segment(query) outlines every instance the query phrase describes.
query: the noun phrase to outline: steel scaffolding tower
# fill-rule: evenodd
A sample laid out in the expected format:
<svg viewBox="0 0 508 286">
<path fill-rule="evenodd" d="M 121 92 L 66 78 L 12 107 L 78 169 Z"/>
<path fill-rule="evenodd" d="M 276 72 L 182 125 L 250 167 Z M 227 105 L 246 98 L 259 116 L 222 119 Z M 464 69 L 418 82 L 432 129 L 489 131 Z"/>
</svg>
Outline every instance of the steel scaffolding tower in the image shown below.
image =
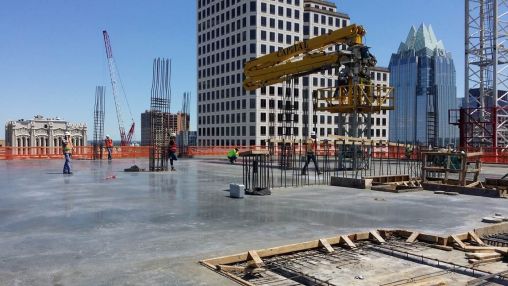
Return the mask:
<svg viewBox="0 0 508 286">
<path fill-rule="evenodd" d="M 93 147 L 93 160 L 102 159 L 103 145 L 104 131 L 105 109 L 105 86 L 97 86 L 95 92 L 94 120 L 94 124 Z"/>
<path fill-rule="evenodd" d="M 465 110 L 467 114 L 463 114 L 459 123 L 461 130 L 461 141 L 464 147 L 498 147 L 508 145 L 508 53 L 506 40 L 508 35 L 508 0 L 465 0 L 465 99 L 466 103 Z"/>
<path fill-rule="evenodd" d="M 153 76 L 151 92 L 150 117 L 151 129 L 149 168 L 150 171 L 168 171 L 168 165 L 169 129 L 169 123 L 171 96 L 171 86 L 170 82 L 171 76 L 171 63 L 169 59 L 158 58 L 153 61 Z"/>
</svg>

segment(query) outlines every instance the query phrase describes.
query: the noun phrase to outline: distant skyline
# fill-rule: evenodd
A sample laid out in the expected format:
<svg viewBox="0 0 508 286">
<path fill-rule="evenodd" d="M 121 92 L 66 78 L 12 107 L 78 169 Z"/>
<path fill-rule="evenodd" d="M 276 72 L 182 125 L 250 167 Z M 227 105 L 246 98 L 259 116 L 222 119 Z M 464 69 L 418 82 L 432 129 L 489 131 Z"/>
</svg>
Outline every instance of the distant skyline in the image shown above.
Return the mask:
<svg viewBox="0 0 508 286">
<path fill-rule="evenodd" d="M 191 113 L 191 130 L 196 129 L 196 1 L 167 1 L 163 0 L 133 1 L 118 0 L 106 1 L 93 0 L 84 2 L 58 0 L 48 1 L 28 0 L 4 2 L 0 12 L 0 120 L 4 125 L 8 120 L 29 119 L 38 114 L 48 117 L 59 117 L 75 123 L 87 123 L 90 139 L 93 133 L 93 108 L 95 85 L 106 85 L 106 115 L 105 132 L 117 140 L 119 135 L 102 35 L 102 30 L 107 30 L 110 36 L 114 55 L 137 126 L 135 139 L 140 140 L 140 114 L 149 108 L 149 102 L 152 74 L 152 60 L 157 57 L 172 58 L 172 100 L 171 111 L 176 112 L 181 109 L 183 92 L 192 92 Z M 397 51 L 400 42 L 404 41 L 411 26 L 418 26 L 423 23 L 432 25 L 437 37 L 443 40 L 446 49 L 452 53 L 457 72 L 457 95 L 462 98 L 464 90 L 464 0 L 439 1 L 435 0 L 385 0 L 380 6 L 379 1 L 340 0 L 335 2 L 339 10 L 350 15 L 352 23 L 363 25 L 367 29 L 366 43 L 377 57 L 379 66 L 387 66 L 392 53 Z M 123 105 L 123 119 L 127 129 L 131 118 L 127 107 Z M 0 139 L 5 139 L 3 130 Z"/>
</svg>

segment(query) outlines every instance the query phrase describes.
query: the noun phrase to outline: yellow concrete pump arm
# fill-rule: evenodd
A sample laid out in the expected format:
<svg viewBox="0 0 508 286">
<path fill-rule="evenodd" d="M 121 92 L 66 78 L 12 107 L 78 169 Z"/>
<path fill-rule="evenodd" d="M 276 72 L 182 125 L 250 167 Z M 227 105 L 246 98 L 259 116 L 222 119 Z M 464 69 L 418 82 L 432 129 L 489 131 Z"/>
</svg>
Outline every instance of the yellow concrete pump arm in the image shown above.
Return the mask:
<svg viewBox="0 0 508 286">
<path fill-rule="evenodd" d="M 282 82 L 288 79 L 305 75 L 343 65 L 350 66 L 355 65 L 359 68 L 353 69 L 349 72 L 351 77 L 359 73 L 362 66 L 375 64 L 375 58 L 368 52 L 368 48 L 364 46 L 362 38 L 366 33 L 362 26 L 356 25 L 352 25 L 300 42 L 298 42 L 291 46 L 252 60 L 246 63 L 244 67 L 245 80 L 244 85 L 245 89 L 252 90 L 269 85 Z M 344 44 L 348 46 L 348 50 L 326 53 L 325 49 L 331 45 L 339 45 Z"/>
</svg>

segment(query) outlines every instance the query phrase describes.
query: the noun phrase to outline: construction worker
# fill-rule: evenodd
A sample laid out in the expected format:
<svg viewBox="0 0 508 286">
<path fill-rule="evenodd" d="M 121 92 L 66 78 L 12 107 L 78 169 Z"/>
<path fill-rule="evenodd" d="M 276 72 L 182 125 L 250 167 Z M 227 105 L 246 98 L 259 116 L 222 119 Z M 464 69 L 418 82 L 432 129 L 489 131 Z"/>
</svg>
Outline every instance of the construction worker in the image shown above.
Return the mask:
<svg viewBox="0 0 508 286">
<path fill-rule="evenodd" d="M 112 156 L 113 142 L 109 135 L 106 135 L 106 139 L 104 140 L 105 148 L 107 149 L 108 155 L 108 160 L 112 160 Z"/>
<path fill-rule="evenodd" d="M 63 174 L 72 174 L 71 167 L 71 158 L 73 146 L 72 143 L 71 136 L 70 132 L 65 132 L 65 136 L 62 142 L 63 153 L 65 158 L 65 161 L 63 169 Z"/>
<path fill-rule="evenodd" d="M 171 171 L 176 171 L 173 164 L 174 164 L 174 160 L 178 160 L 177 156 L 176 155 L 177 150 L 176 139 L 176 133 L 171 133 L 170 136 L 170 140 L 168 148 L 168 157 L 170 161 L 171 169 Z"/>
<path fill-rule="evenodd" d="M 228 150 L 227 157 L 231 164 L 234 164 L 236 161 L 239 155 L 239 149 L 240 148 L 236 147 L 235 148 L 229 151 Z"/>
<path fill-rule="evenodd" d="M 411 157 L 413 153 L 413 146 L 408 144 L 407 146 L 406 144 L 405 151 L 405 155 L 406 159 L 411 159 Z"/>
<path fill-rule="evenodd" d="M 306 162 L 302 170 L 302 175 L 306 175 L 307 173 L 307 169 L 308 165 L 311 160 L 314 162 L 315 169 L 318 174 L 322 174 L 319 169 L 315 154 L 316 142 L 317 142 L 316 137 L 316 132 L 312 131 L 309 138 L 306 143 L 306 149 L 305 147 L 306 153 Z"/>
</svg>

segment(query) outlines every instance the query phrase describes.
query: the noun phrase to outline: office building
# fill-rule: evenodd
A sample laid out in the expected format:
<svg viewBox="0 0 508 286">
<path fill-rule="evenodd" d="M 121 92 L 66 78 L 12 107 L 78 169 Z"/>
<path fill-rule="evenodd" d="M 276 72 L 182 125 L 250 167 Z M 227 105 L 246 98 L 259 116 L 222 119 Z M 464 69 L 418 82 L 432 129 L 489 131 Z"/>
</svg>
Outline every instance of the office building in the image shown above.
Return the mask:
<svg viewBox="0 0 508 286">
<path fill-rule="evenodd" d="M 313 117 L 312 92 L 319 88 L 332 87 L 337 84 L 334 69 L 295 79 L 290 83 L 275 84 L 252 91 L 243 90 L 243 65 L 249 60 L 289 46 L 299 41 L 321 35 L 349 25 L 349 15 L 339 12 L 333 2 L 317 0 L 286 0 L 282 1 L 262 0 L 197 0 L 197 48 L 198 98 L 197 102 L 198 118 L 198 146 L 265 145 L 270 138 L 287 138 L 298 139 L 308 136 L 311 130 L 315 130 L 321 139 L 340 134 L 338 116 L 330 113 L 319 112 Z M 327 52 L 345 49 L 344 45 L 328 47 Z"/>
<path fill-rule="evenodd" d="M 167 114 L 169 118 L 167 122 L 168 122 L 168 129 L 172 132 L 179 134 L 183 131 L 189 131 L 190 118 L 189 114 L 179 112 L 177 113 L 171 113 Z M 145 112 L 141 114 L 141 146 L 149 146 L 151 138 L 151 122 L 150 111 L 146 110 Z"/>
<path fill-rule="evenodd" d="M 427 145 L 438 146 L 444 146 L 456 142 L 458 135 L 457 127 L 449 124 L 448 115 L 448 110 L 457 108 L 456 85 L 456 76 L 454 63 L 451 54 L 445 50 L 442 41 L 438 41 L 431 27 L 423 24 L 417 30 L 412 26 L 405 42 L 401 43 L 397 53 L 392 54 L 389 67 L 390 73 L 390 85 L 394 88 L 395 110 L 389 112 L 390 116 L 389 141 L 414 142 Z"/>
</svg>

